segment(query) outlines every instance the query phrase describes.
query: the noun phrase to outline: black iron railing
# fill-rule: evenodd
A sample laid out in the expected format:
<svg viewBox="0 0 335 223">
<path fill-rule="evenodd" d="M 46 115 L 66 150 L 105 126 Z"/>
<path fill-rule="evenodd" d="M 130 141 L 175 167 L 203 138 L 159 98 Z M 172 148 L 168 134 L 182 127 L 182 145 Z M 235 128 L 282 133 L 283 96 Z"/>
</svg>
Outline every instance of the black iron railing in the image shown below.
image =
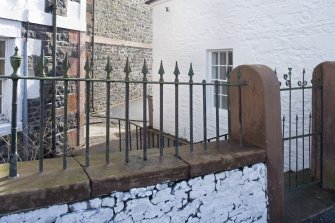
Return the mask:
<svg viewBox="0 0 335 223">
<path fill-rule="evenodd" d="M 160 77 L 159 81 L 148 81 L 148 69 L 145 59 L 142 70 L 143 77 L 142 81 L 133 81 L 128 78 L 131 71 L 128 57 L 124 70 L 125 76 L 125 80 L 113 80 L 111 76 L 113 70 L 109 56 L 105 70 L 107 75 L 105 79 L 94 79 L 89 76 L 92 69 L 91 61 L 88 57 L 84 68 L 86 72 L 85 78 L 68 77 L 68 71 L 70 67 L 67 55 L 64 60 L 62 68 L 64 73 L 62 77 L 47 77 L 44 72 L 45 60 L 43 50 L 39 62 L 39 69 L 40 75 L 36 77 L 24 77 L 17 75 L 17 71 L 20 65 L 22 58 L 18 56 L 18 48 L 11 60 L 14 71 L 11 76 L 1 76 L 0 79 L 10 79 L 13 83 L 12 96 L 13 94 L 12 109 L 12 137 L 9 164 L 10 166 L 9 177 L 16 177 L 17 175 L 17 106 L 17 84 L 19 80 L 38 80 L 40 84 L 40 112 L 39 157 L 39 172 L 43 173 L 44 153 L 44 145 L 43 141 L 44 131 L 44 87 L 45 81 L 56 81 L 63 82 L 64 86 L 64 103 L 63 136 L 63 169 L 67 170 L 68 148 L 68 117 L 68 92 L 69 82 L 85 82 L 86 94 L 85 113 L 86 111 L 86 144 L 85 149 L 86 167 L 90 167 L 90 90 L 93 83 L 102 82 L 106 84 L 106 131 L 105 158 L 106 164 L 110 164 L 110 103 L 111 83 L 120 83 L 124 85 L 125 89 L 125 100 L 124 139 L 125 164 L 129 162 L 129 152 L 131 148 L 131 136 L 132 126 L 135 126 L 136 134 L 140 135 L 140 143 L 137 142 L 137 148 L 143 149 L 143 160 L 147 160 L 147 150 L 149 147 L 150 134 L 152 139 L 152 147 L 158 146 L 161 156 L 165 155 L 163 148 L 172 144 L 175 149 L 175 156 L 179 157 L 179 146 L 187 143 L 179 138 L 179 101 L 180 97 L 179 90 L 179 86 L 189 86 L 189 115 L 190 121 L 189 125 L 190 131 L 188 146 L 191 153 L 193 149 L 194 140 L 193 135 L 193 86 L 200 86 L 203 92 L 203 140 L 204 150 L 207 150 L 207 142 L 215 140 L 218 148 L 220 138 L 230 139 L 230 130 L 227 135 L 220 136 L 219 103 L 219 88 L 224 86 L 228 88 L 228 121 L 230 118 L 230 109 L 229 88 L 233 87 L 237 87 L 238 91 L 240 126 L 240 142 L 242 145 L 242 120 L 241 91 L 242 87 L 246 83 L 242 83 L 240 71 L 238 72 L 237 83 L 232 84 L 230 81 L 230 73 L 227 74 L 227 83 L 218 82 L 208 83 L 204 80 L 198 83 L 193 81 L 194 72 L 191 63 L 188 74 L 190 80 L 186 82 L 179 81 L 179 77 L 180 73 L 177 61 L 174 70 L 175 79 L 172 83 L 164 81 L 163 76 L 165 73 L 163 66 L 163 62 L 161 62 L 158 73 Z M 163 133 L 164 126 L 163 113 L 163 90 L 165 85 L 172 85 L 175 89 L 175 130 L 173 138 Z M 148 85 L 159 85 L 160 91 L 160 122 L 160 127 L 158 132 L 147 127 L 147 97 Z M 143 126 L 139 126 L 131 123 L 129 116 L 129 93 L 131 84 L 139 84 L 143 86 Z M 206 91 L 209 86 L 215 88 L 216 106 L 216 115 L 215 119 L 216 125 L 216 136 L 213 138 L 207 138 Z M 154 140 L 155 136 L 158 139 L 155 145 Z M 228 130 L 230 127 L 228 122 Z"/>
<path fill-rule="evenodd" d="M 282 103 L 282 129 L 285 176 L 285 186 L 287 190 L 293 189 L 313 183 L 320 183 L 320 179 L 316 179 L 317 171 L 322 171 L 322 163 L 317 163 L 317 157 L 312 157 L 312 146 L 312 142 L 316 142 L 315 137 L 322 137 L 322 132 L 317 132 L 313 131 L 313 122 L 315 119 L 314 114 L 312 114 L 312 88 L 322 88 L 321 82 L 315 83 L 306 81 L 305 77 L 306 73 L 303 68 L 301 79 L 294 84 L 292 78 L 292 68 L 288 68 L 288 73 L 283 75 L 284 84 L 281 83 L 281 96 L 286 98 L 288 102 Z M 312 160 L 315 164 L 312 171 Z M 282 95 L 286 93 L 286 97 Z M 306 94 L 310 98 L 306 98 Z"/>
</svg>

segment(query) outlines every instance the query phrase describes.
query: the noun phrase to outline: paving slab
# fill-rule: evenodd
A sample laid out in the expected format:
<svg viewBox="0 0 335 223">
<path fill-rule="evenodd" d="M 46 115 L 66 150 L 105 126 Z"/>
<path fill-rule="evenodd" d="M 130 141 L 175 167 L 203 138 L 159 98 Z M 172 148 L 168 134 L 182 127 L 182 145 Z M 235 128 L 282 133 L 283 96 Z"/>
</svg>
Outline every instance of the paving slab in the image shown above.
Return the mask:
<svg viewBox="0 0 335 223">
<path fill-rule="evenodd" d="M 290 191 L 285 193 L 285 223 L 312 222 L 326 222 L 333 223 L 335 222 L 335 218 L 332 218 L 333 215 L 330 208 L 329 215 L 325 221 L 319 221 L 324 211 L 335 205 L 335 193 L 333 192 L 323 190 L 319 185 L 315 185 Z"/>
<path fill-rule="evenodd" d="M 44 172 L 39 175 L 39 165 L 38 161 L 22 162 L 18 162 L 18 169 L 19 177 L 13 178 L 12 179 L 8 178 L 8 172 L 9 164 L 0 164 L 0 214 L 22 210 L 37 208 L 64 202 L 69 202 L 86 199 L 90 198 L 90 183 L 89 179 L 82 168 L 73 158 L 69 157 L 68 160 L 68 168 L 65 172 L 62 165 L 63 161 L 61 158 L 49 159 L 44 159 Z"/>
</svg>

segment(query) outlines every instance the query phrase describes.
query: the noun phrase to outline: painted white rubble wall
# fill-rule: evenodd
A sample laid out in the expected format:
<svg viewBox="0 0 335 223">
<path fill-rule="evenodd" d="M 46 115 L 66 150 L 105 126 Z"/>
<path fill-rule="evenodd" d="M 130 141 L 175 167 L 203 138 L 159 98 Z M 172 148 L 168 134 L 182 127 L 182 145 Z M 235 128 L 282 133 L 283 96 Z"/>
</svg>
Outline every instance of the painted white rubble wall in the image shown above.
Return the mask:
<svg viewBox="0 0 335 223">
<path fill-rule="evenodd" d="M 267 222 L 267 170 L 265 164 L 257 164 L 241 169 L 237 169 L 216 174 L 212 174 L 175 183 L 165 183 L 147 187 L 133 189 L 127 192 L 115 192 L 108 196 L 97 198 L 87 201 L 71 204 L 57 205 L 47 208 L 4 216 L 0 218 L 0 223 L 18 222 L 35 223 L 54 222 L 58 223 L 87 222 L 150 222 L 154 223 L 159 222 L 163 223 L 168 222 L 200 222 L 204 223 L 227 222 Z"/>
<path fill-rule="evenodd" d="M 163 60 L 166 73 L 165 80 L 173 81 L 174 77 L 173 73 L 175 61 L 179 62 L 181 73 L 181 81 L 188 81 L 187 74 L 190 62 L 193 62 L 194 76 L 195 81 L 199 82 L 205 79 L 209 80 L 206 75 L 208 50 L 219 49 L 233 49 L 234 67 L 243 64 L 265 64 L 271 68 L 276 69 L 280 77 L 287 72 L 287 67 L 293 68 L 293 85 L 297 86 L 297 81 L 302 79 L 301 71 L 306 67 L 306 80 L 310 80 L 313 69 L 317 64 L 324 61 L 335 60 L 335 18 L 334 13 L 335 1 L 330 0 L 314 1 L 298 0 L 294 1 L 286 0 L 270 0 L 265 2 L 261 0 L 242 1 L 214 0 L 209 1 L 197 0 L 163 0 L 153 4 L 153 66 L 154 76 L 158 80 L 157 72 L 161 58 Z M 174 135 L 174 87 L 166 88 L 164 95 L 164 131 Z M 189 115 L 188 88 L 184 87 L 180 91 L 180 99 L 179 131 L 181 137 L 189 138 Z M 202 140 L 203 136 L 202 123 L 202 91 L 198 86 L 194 93 L 194 141 Z M 292 135 L 295 135 L 295 115 L 299 114 L 299 135 L 302 130 L 301 92 L 293 97 L 292 110 Z M 207 105 L 208 129 L 208 137 L 215 137 L 215 110 Z M 159 89 L 156 85 L 153 89 L 154 109 L 154 127 L 159 128 Z M 286 117 L 286 124 L 288 128 L 288 94 L 284 93 L 282 99 L 283 113 Z M 226 117 L 225 112 L 221 110 L 220 119 L 220 134 L 226 133 Z M 305 134 L 308 134 L 308 116 L 311 108 L 305 108 Z M 311 91 L 307 89 L 305 99 L 306 103 L 311 101 Z M 299 158 L 298 169 L 302 168 L 302 150 L 299 150 Z M 308 163 L 308 147 L 305 152 L 305 168 Z M 291 169 L 296 167 L 295 158 L 292 158 Z M 295 154 L 295 142 L 292 142 L 292 154 Z M 284 134 L 288 137 L 288 130 Z M 299 140 L 300 147 L 303 140 Z M 288 169 L 288 162 L 284 167 Z M 307 139 L 304 146 L 308 145 Z M 286 159 L 289 153 L 285 153 Z"/>
<path fill-rule="evenodd" d="M 26 22 L 28 19 L 30 23 L 33 23 L 51 26 L 52 24 L 52 13 L 45 13 L 45 0 L 0 0 L 0 17 L 6 19 L 18 21 L 22 21 Z M 67 16 L 57 16 L 57 27 L 64 28 L 74 30 L 86 31 L 86 0 L 81 0 L 80 3 L 72 1 L 68 1 L 67 12 Z"/>
</svg>

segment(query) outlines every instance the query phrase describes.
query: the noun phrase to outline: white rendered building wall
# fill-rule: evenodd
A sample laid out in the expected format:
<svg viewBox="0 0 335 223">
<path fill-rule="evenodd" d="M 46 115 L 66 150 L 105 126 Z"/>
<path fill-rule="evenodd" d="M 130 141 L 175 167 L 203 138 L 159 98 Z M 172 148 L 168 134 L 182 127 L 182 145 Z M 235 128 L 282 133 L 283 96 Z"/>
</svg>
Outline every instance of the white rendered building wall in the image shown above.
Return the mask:
<svg viewBox="0 0 335 223">
<path fill-rule="evenodd" d="M 21 21 L 25 22 L 29 20 L 30 23 L 34 23 L 38 24 L 52 26 L 52 13 L 45 13 L 45 0 L 0 0 L 0 17 L 5 19 L 17 21 Z M 61 28 L 84 31 L 86 30 L 86 0 L 81 0 L 80 3 L 71 1 L 68 1 L 67 10 L 67 16 L 57 16 L 57 26 Z"/>
<path fill-rule="evenodd" d="M 335 59 L 335 17 L 333 13 L 335 2 L 330 0 L 318 1 L 306 1 L 272 0 L 264 2 L 260 0 L 244 1 L 213 0 L 209 1 L 195 0 L 165 0 L 153 4 L 153 76 L 158 79 L 157 73 L 160 60 L 163 60 L 166 73 L 165 80 L 173 81 L 173 72 L 175 61 L 179 62 L 181 72 L 180 81 L 188 81 L 187 74 L 190 62 L 193 62 L 194 76 L 195 81 L 200 82 L 207 77 L 207 64 L 208 50 L 221 49 L 233 49 L 234 67 L 243 64 L 264 64 L 277 71 L 280 80 L 283 74 L 288 72 L 287 67 L 293 68 L 292 85 L 297 86 L 297 82 L 302 79 L 302 69 L 306 68 L 306 80 L 310 81 L 313 68 L 321 62 Z M 164 131 L 174 135 L 174 88 L 166 88 L 164 100 Z M 180 92 L 180 100 L 179 131 L 181 137 L 188 138 L 189 134 L 188 88 L 184 87 Z M 202 92 L 199 87 L 194 93 L 194 141 L 202 140 L 203 136 L 202 125 Z M 295 115 L 299 114 L 299 135 L 302 130 L 302 98 L 300 93 L 293 95 L 292 112 L 292 135 L 295 135 Z M 208 137 L 215 137 L 215 111 L 213 107 L 207 105 L 208 129 Z M 159 128 L 159 89 L 156 85 L 153 89 L 154 109 L 154 127 Z M 284 93 L 282 97 L 282 114 L 286 116 L 286 127 L 288 123 L 288 94 Z M 221 111 L 220 120 L 220 134 L 226 133 L 225 111 Z M 308 116 L 311 110 L 310 108 L 305 108 L 305 134 L 308 133 Z M 305 100 L 306 104 L 311 101 L 311 92 L 306 90 Z M 301 168 L 302 153 L 299 152 L 299 168 Z M 308 161 L 308 150 L 305 154 L 305 166 Z M 295 153 L 295 143 L 292 143 L 292 153 Z M 291 165 L 295 168 L 294 158 Z M 288 136 L 287 130 L 284 135 Z M 300 146 L 302 141 L 298 141 Z"/>
</svg>

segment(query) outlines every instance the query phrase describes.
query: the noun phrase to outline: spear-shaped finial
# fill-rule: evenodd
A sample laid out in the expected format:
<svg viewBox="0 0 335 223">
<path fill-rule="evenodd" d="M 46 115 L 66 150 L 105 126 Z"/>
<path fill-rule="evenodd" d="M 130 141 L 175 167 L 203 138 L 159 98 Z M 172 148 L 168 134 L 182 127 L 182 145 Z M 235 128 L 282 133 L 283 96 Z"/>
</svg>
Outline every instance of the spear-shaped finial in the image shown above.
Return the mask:
<svg viewBox="0 0 335 223">
<path fill-rule="evenodd" d="M 130 64 L 129 63 L 129 59 L 127 56 L 126 64 L 124 70 L 124 71 L 126 74 L 126 80 L 130 79 L 129 78 L 129 75 L 131 71 Z"/>
<path fill-rule="evenodd" d="M 43 48 L 41 50 L 41 54 L 39 60 L 38 66 L 39 76 L 41 77 L 45 77 L 45 54 Z"/>
<path fill-rule="evenodd" d="M 69 77 L 68 75 L 68 71 L 70 67 L 69 61 L 68 59 L 68 55 L 66 52 L 66 55 L 64 59 L 62 64 L 62 68 L 64 73 L 63 76 L 64 78 L 68 78 Z"/>
<path fill-rule="evenodd" d="M 107 64 L 106 65 L 105 70 L 107 73 L 106 79 L 111 79 L 111 73 L 113 70 L 110 60 L 110 56 L 108 56 Z"/>
<path fill-rule="evenodd" d="M 163 76 L 165 73 L 163 66 L 163 64 L 162 59 L 161 61 L 158 73 L 160 76 L 160 81 L 163 81 Z"/>
<path fill-rule="evenodd" d="M 178 76 L 180 73 L 178 65 L 178 63 L 176 60 L 175 67 L 173 74 L 176 76 L 175 80 L 178 81 Z"/>
<path fill-rule="evenodd" d="M 144 59 L 144 60 L 141 73 L 146 77 L 147 74 L 149 73 L 146 61 L 146 59 Z"/>
<path fill-rule="evenodd" d="M 193 70 L 192 63 L 190 63 L 190 67 L 189 70 L 188 75 L 190 78 L 190 80 L 188 81 L 193 82 L 194 71 Z"/>
<path fill-rule="evenodd" d="M 87 56 L 86 62 L 84 68 L 86 72 L 85 78 L 88 79 L 90 79 L 90 75 L 89 74 L 91 70 L 91 66 L 89 56 Z"/>
</svg>

